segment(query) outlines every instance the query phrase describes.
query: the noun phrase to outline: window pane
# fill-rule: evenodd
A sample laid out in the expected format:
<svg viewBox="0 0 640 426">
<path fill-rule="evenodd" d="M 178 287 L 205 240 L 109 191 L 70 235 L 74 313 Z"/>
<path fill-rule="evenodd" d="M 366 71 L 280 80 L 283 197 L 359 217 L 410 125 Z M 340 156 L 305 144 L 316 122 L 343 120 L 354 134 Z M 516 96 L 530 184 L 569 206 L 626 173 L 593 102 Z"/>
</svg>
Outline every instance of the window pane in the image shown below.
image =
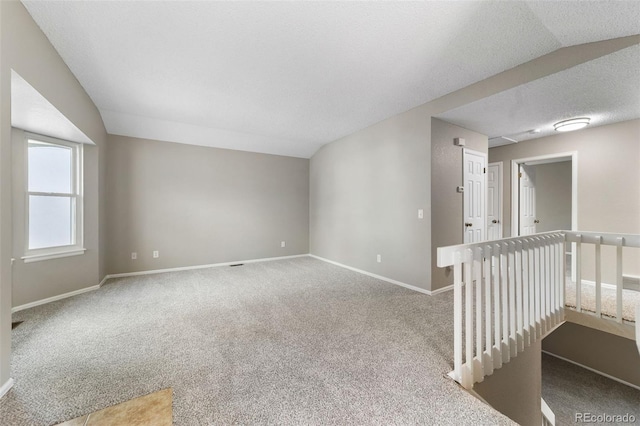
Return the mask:
<svg viewBox="0 0 640 426">
<path fill-rule="evenodd" d="M 34 143 L 29 143 L 28 148 L 28 187 L 30 192 L 72 193 L 72 149 L 68 147 L 54 145 Z"/>
<path fill-rule="evenodd" d="M 74 199 L 69 197 L 37 196 L 31 195 L 29 198 L 29 249 L 35 249 L 68 245 L 73 245 L 73 211 Z"/>
</svg>

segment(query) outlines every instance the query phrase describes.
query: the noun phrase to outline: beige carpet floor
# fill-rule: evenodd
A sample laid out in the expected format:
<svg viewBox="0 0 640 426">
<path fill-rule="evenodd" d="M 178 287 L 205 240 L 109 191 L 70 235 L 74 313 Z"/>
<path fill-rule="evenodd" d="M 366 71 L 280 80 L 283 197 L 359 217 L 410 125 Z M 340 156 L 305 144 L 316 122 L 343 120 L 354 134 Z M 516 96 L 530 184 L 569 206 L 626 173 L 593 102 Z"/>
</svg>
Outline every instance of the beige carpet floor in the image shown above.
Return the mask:
<svg viewBox="0 0 640 426">
<path fill-rule="evenodd" d="M 0 425 L 54 425 L 167 387 L 173 388 L 173 419 L 175 425 L 245 424 L 322 425 L 388 425 L 395 424 L 480 425 L 513 424 L 508 418 L 479 401 L 446 376 L 453 366 L 453 292 L 431 297 L 317 260 L 308 257 L 262 263 L 114 279 L 96 291 L 18 312 L 13 319 L 24 322 L 13 331 L 11 373 L 16 385 L 0 401 Z"/>
<path fill-rule="evenodd" d="M 623 302 L 622 315 L 624 320 L 632 322 L 636 321 L 635 311 L 636 306 L 640 304 L 640 292 L 631 290 L 623 290 Z M 617 305 L 616 290 L 611 288 L 602 287 L 601 292 L 601 311 L 603 316 L 613 318 L 617 318 Z M 581 291 L 581 303 L 583 311 L 595 313 L 596 308 L 595 285 L 589 284 L 583 284 Z M 572 308 L 576 308 L 576 284 L 567 279 L 566 288 L 566 292 L 565 305 Z"/>
</svg>

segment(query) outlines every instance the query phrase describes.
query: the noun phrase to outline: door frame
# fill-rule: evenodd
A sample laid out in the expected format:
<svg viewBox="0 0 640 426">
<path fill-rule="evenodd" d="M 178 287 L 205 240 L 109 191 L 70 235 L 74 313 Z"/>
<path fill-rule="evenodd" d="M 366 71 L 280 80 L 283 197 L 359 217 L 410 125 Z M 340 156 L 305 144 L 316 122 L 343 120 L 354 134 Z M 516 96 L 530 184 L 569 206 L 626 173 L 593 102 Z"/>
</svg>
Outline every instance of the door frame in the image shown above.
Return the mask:
<svg viewBox="0 0 640 426">
<path fill-rule="evenodd" d="M 503 211 L 504 205 L 504 168 L 503 161 L 487 163 L 487 171 L 490 166 L 497 166 L 499 171 L 498 187 L 498 191 L 500 195 L 499 200 L 499 212 L 498 216 L 500 233 L 499 231 L 500 238 L 498 239 L 502 239 L 504 235 Z M 486 216 L 486 208 L 485 211 L 485 218 Z M 488 229 L 488 222 L 487 224 L 487 231 Z M 488 188 L 488 181 L 487 186 Z"/>
<path fill-rule="evenodd" d="M 578 155 L 577 151 L 566 152 L 542 155 L 516 159 L 511 160 L 511 236 L 515 237 L 519 236 L 519 166 L 524 163 L 536 163 L 541 164 L 552 163 L 565 158 L 571 158 L 572 170 L 571 225 L 571 230 L 574 231 L 578 230 L 578 214 L 577 210 L 578 200 Z"/>
<path fill-rule="evenodd" d="M 487 216 L 486 209 L 487 205 L 486 200 L 487 178 L 486 173 L 486 169 L 488 166 L 488 153 L 467 148 L 463 148 L 462 163 L 462 176 L 461 176 L 463 187 L 464 189 L 466 181 L 464 181 L 465 169 L 465 154 L 468 153 L 479 156 L 484 158 L 485 171 L 483 180 L 482 215 L 484 224 L 483 229 L 484 231 L 480 241 L 486 241 L 487 229 L 486 220 Z M 461 224 L 463 235 L 463 243 L 464 241 L 465 229 L 466 229 L 464 225 L 465 221 L 465 206 L 467 194 L 466 195 L 466 191 L 463 195 L 462 224 Z"/>
</svg>

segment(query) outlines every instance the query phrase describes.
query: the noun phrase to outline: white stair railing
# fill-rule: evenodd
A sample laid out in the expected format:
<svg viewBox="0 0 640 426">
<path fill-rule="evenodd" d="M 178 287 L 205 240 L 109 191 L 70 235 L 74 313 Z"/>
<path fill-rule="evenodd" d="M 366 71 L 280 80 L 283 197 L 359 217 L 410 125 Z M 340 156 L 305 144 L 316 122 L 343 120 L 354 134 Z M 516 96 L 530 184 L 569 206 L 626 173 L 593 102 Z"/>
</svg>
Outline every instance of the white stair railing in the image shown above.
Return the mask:
<svg viewBox="0 0 640 426">
<path fill-rule="evenodd" d="M 636 342 L 639 353 L 640 353 L 640 305 L 639 303 L 636 307 L 636 317 L 635 315 L 636 320 L 635 324 L 636 336 Z"/>
<path fill-rule="evenodd" d="M 543 426 L 555 426 L 555 415 L 544 399 L 541 398 L 542 425 Z"/>
<path fill-rule="evenodd" d="M 454 273 L 454 370 L 450 375 L 468 389 L 521 352 L 533 342 L 543 337 L 564 319 L 564 234 L 559 231 L 528 236 L 438 248 L 437 266 L 442 267 L 452 266 Z"/>
<path fill-rule="evenodd" d="M 595 307 L 590 307 L 598 318 L 602 318 L 602 290 L 603 286 L 602 279 L 602 246 L 616 246 L 616 282 L 611 284 L 615 285 L 615 300 L 616 304 L 615 321 L 623 324 L 623 247 L 640 247 L 640 234 L 617 234 L 592 232 L 564 231 L 566 243 L 575 243 L 576 263 L 576 298 L 575 303 L 577 312 L 583 312 L 583 305 L 582 296 L 584 283 L 583 276 L 583 254 L 586 249 L 585 245 L 592 245 L 595 253 L 594 263 L 595 275 L 594 281 L 595 289 Z M 636 314 L 636 323 L 640 320 Z M 612 311 L 607 316 L 612 316 Z"/>
<path fill-rule="evenodd" d="M 468 389 L 521 352 L 532 343 L 543 337 L 565 319 L 565 255 L 568 244 L 575 243 L 576 265 L 576 311 L 582 312 L 582 269 L 584 244 L 592 244 L 595 248 L 595 305 L 592 309 L 598 319 L 612 319 L 623 324 L 623 247 L 640 247 L 640 235 L 568 231 L 554 231 L 534 235 L 437 248 L 437 263 L 438 267 L 453 267 L 454 285 L 454 371 L 449 375 Z M 602 264 L 601 249 L 603 245 L 616 246 L 616 314 L 602 317 Z M 640 327 L 636 327 L 636 341 L 640 343 Z M 636 325 L 640 318 L 640 306 L 636 311 Z"/>
</svg>

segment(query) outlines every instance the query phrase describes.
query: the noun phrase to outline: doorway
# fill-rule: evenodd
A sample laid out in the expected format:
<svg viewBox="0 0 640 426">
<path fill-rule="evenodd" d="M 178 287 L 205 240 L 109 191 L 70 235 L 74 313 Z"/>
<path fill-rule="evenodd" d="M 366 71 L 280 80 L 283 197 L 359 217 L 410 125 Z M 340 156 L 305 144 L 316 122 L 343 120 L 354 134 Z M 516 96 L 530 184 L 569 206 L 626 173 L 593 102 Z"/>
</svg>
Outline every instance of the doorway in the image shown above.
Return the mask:
<svg viewBox="0 0 640 426">
<path fill-rule="evenodd" d="M 578 200 L 578 164 L 577 151 L 511 160 L 511 235 L 514 237 L 536 233 L 562 229 L 577 230 L 578 226 L 577 204 Z M 551 187 L 549 180 L 553 181 L 553 177 L 545 176 L 549 171 L 544 169 L 553 168 L 555 163 L 563 163 L 565 168 L 570 168 L 570 192 L 566 191 L 562 202 L 557 202 L 558 197 L 556 193 L 559 186 L 566 186 L 567 182 Z M 575 279 L 576 266 L 574 253 L 575 245 L 571 243 L 571 247 L 567 247 L 567 260 L 570 264 L 571 276 Z M 562 210 L 570 210 L 570 213 L 561 214 Z M 555 194 L 544 193 L 545 189 Z M 522 190 L 522 186 L 526 186 L 527 190 Z M 527 212 L 530 217 L 523 217 Z M 538 211 L 541 206 L 543 211 Z M 565 172 L 565 178 L 569 174 Z M 546 166 L 539 168 L 535 166 Z"/>
<path fill-rule="evenodd" d="M 577 152 L 570 152 L 511 160 L 511 201 L 512 205 L 511 234 L 514 237 L 564 228 L 577 231 Z M 570 175 L 570 185 L 567 181 L 557 182 L 560 176 L 566 178 Z M 561 190 L 566 187 L 566 191 Z"/>
<path fill-rule="evenodd" d="M 486 178 L 487 156 L 488 154 L 464 148 L 463 153 L 463 244 L 471 243 L 485 240 L 486 232 Z"/>
<path fill-rule="evenodd" d="M 503 238 L 503 200 L 503 162 L 489 163 L 487 169 L 487 240 L 494 240 Z"/>
</svg>

